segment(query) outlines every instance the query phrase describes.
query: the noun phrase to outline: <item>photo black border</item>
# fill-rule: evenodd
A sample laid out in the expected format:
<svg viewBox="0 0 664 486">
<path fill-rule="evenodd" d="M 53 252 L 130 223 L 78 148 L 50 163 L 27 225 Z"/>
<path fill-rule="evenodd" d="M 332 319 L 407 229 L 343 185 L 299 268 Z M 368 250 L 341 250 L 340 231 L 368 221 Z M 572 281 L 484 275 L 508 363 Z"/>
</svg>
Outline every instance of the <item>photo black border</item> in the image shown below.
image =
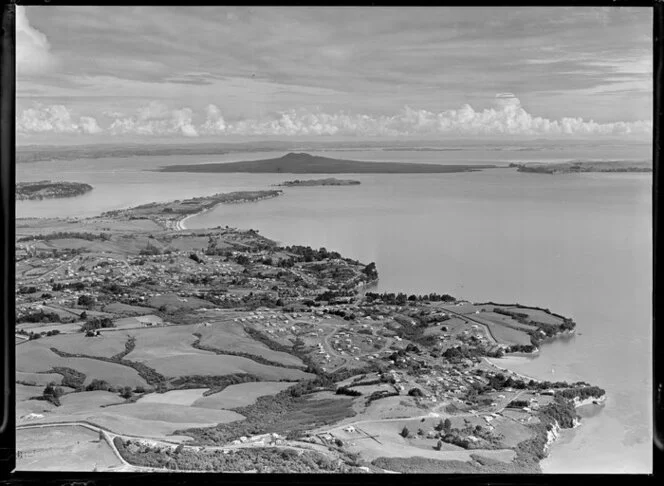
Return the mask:
<svg viewBox="0 0 664 486">
<path fill-rule="evenodd" d="M 663 61 L 662 35 L 664 31 L 664 0 L 544 1 L 479 2 L 475 1 L 438 2 L 434 3 L 413 1 L 399 4 L 387 2 L 340 2 L 319 4 L 310 2 L 262 2 L 250 4 L 257 6 L 275 5 L 284 6 L 422 6 L 531 7 L 538 6 L 561 7 L 641 7 L 653 9 L 653 255 L 653 333 L 652 348 L 653 370 L 653 474 L 584 474 L 492 475 L 431 474 L 396 475 L 272 474 L 191 473 L 185 472 L 163 473 L 133 473 L 111 472 L 94 473 L 58 472 L 15 472 L 15 342 L 14 333 L 15 307 L 15 113 L 16 89 L 15 66 L 15 5 L 157 6 L 171 4 L 166 2 L 151 2 L 107 1 L 85 2 L 52 0 L 30 1 L 3 0 L 1 16 L 2 44 L 0 51 L 0 217 L 2 246 L 1 277 L 0 281 L 2 322 L 2 371 L 1 375 L 3 393 L 0 423 L 0 484 L 58 484 L 76 485 L 147 484 L 174 485 L 195 483 L 254 484 L 296 483 L 319 484 L 361 484 L 366 485 L 416 481 L 418 485 L 439 483 L 500 485 L 523 484 L 533 485 L 548 484 L 590 483 L 615 479 L 632 483 L 653 482 L 661 475 L 664 456 L 664 404 L 663 359 L 657 357 L 664 331 L 658 332 L 656 324 L 664 314 L 664 299 L 658 299 L 662 272 L 660 255 L 661 243 L 657 237 L 661 226 L 660 197 L 662 174 L 658 168 L 661 150 L 663 106 L 661 92 Z M 173 3 L 184 6 L 211 5 L 242 5 L 242 3 L 209 3 L 194 1 Z"/>
</svg>

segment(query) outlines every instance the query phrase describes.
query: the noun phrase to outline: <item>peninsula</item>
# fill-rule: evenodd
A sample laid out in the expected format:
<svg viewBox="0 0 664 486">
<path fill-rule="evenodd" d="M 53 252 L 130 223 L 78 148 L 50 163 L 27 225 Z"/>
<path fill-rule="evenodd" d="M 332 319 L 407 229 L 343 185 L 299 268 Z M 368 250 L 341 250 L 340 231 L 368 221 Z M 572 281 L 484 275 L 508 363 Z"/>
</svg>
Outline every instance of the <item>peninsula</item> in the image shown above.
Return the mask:
<svg viewBox="0 0 664 486">
<path fill-rule="evenodd" d="M 219 226 L 208 230 L 182 230 L 181 219 L 218 204 L 245 203 L 279 195 L 281 190 L 229 193 L 141 206 L 85 219 L 18 219 L 16 225 L 16 371 L 17 467 L 23 471 L 60 457 L 59 467 L 86 467 L 102 471 L 349 472 L 445 472 L 456 473 L 539 472 L 539 464 L 560 429 L 578 425 L 577 406 L 603 402 L 606 391 L 584 382 L 541 381 L 495 367 L 488 358 L 536 350 L 543 341 L 574 332 L 574 321 L 544 308 L 491 302 L 473 303 L 443 293 L 413 294 L 369 291 L 379 277 L 375 263 L 363 263 L 324 248 L 281 245 L 253 231 Z M 76 455 L 70 453 L 73 442 L 81 444 Z"/>
<path fill-rule="evenodd" d="M 355 180 L 345 180 L 333 178 L 325 178 L 327 179 L 294 180 L 290 181 L 286 181 L 278 185 L 279 186 L 289 187 L 310 186 L 339 186 L 358 185 L 362 182 Z"/>
<path fill-rule="evenodd" d="M 596 172 L 610 173 L 613 172 L 653 172 L 652 161 L 577 161 L 573 162 L 553 163 L 522 163 L 520 164 L 512 163 L 508 166 L 512 168 L 517 168 L 517 172 L 524 172 L 546 174 L 560 174 L 573 173 Z"/>
<path fill-rule="evenodd" d="M 309 173 L 313 174 L 356 173 L 375 173 L 396 174 L 419 173 L 446 173 L 478 171 L 487 168 L 495 168 L 495 165 L 449 165 L 404 163 L 370 162 L 337 159 L 312 155 L 305 153 L 289 153 L 279 158 L 225 163 L 219 163 L 164 166 L 157 170 L 163 172 L 229 173 L 241 172 L 256 173 Z"/>
<path fill-rule="evenodd" d="M 78 196 L 87 193 L 93 189 L 92 185 L 76 182 L 64 182 L 60 181 L 54 182 L 45 180 L 36 182 L 21 182 L 16 184 L 16 200 L 39 200 L 49 198 L 64 198 Z"/>
</svg>

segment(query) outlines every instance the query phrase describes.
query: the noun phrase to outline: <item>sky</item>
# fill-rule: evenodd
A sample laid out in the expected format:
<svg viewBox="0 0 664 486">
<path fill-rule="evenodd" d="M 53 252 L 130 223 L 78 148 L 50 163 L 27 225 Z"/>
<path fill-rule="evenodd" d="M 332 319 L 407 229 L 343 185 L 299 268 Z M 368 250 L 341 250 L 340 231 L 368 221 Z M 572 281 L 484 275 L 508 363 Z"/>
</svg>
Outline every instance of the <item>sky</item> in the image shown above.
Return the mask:
<svg viewBox="0 0 664 486">
<path fill-rule="evenodd" d="M 16 16 L 17 48 L 17 143 L 22 144 L 103 141 L 171 141 L 262 139 L 442 139 L 470 137 L 539 138 L 600 138 L 648 139 L 652 138 L 652 8 L 583 7 L 475 8 L 447 7 L 116 7 L 18 6 Z"/>
</svg>

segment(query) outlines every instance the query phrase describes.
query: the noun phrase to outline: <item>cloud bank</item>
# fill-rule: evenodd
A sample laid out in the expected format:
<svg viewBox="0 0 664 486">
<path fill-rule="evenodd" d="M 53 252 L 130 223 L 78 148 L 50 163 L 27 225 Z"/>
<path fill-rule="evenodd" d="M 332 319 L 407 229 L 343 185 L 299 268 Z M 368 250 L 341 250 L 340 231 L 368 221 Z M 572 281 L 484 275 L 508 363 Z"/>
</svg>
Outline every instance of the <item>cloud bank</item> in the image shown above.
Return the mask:
<svg viewBox="0 0 664 486">
<path fill-rule="evenodd" d="M 18 75 L 29 75 L 40 74 L 48 71 L 56 65 L 56 60 L 50 50 L 50 45 L 46 36 L 42 33 L 31 26 L 26 14 L 25 7 L 21 6 L 16 6 L 16 66 Z"/>
<path fill-rule="evenodd" d="M 123 117 L 122 114 L 118 114 L 108 128 L 108 132 L 114 135 L 123 134 L 150 135 L 180 135 L 188 137 L 194 137 L 198 136 L 198 132 L 192 123 L 193 111 L 189 108 L 183 108 L 170 111 L 166 105 L 156 102 L 151 102 L 150 104 L 138 110 L 136 115 L 128 117 Z"/>
<path fill-rule="evenodd" d="M 96 134 L 104 132 L 98 124 L 96 118 L 88 116 L 81 116 L 75 121 L 68 109 L 62 105 L 57 105 L 43 106 L 39 104 L 35 104 L 33 108 L 26 109 L 17 117 L 16 124 L 16 131 L 19 133 L 69 133 Z"/>
<path fill-rule="evenodd" d="M 400 112 L 391 116 L 374 116 L 366 114 L 328 113 L 303 110 L 290 110 L 262 119 L 248 119 L 231 122 L 225 120 L 217 105 L 209 104 L 203 114 L 198 115 L 200 123 L 193 123 L 197 116 L 190 107 L 170 109 L 162 103 L 152 102 L 129 116 L 115 112 L 105 112 L 104 116 L 112 118 L 107 128 L 102 129 L 93 117 L 81 116 L 77 122 L 72 121 L 72 116 L 63 105 L 37 106 L 23 111 L 18 120 L 17 129 L 19 133 L 46 132 L 77 132 L 90 134 L 104 132 L 114 135 L 175 136 L 196 137 L 200 135 L 271 136 L 313 136 L 397 137 L 449 135 L 464 136 L 581 136 L 585 137 L 610 135 L 619 136 L 651 136 L 653 122 L 647 121 L 599 123 L 578 118 L 565 117 L 555 120 L 534 116 L 526 111 L 517 97 L 510 93 L 502 93 L 495 96 L 493 107 L 479 111 L 467 104 L 458 109 L 435 113 L 422 109 L 414 109 L 407 106 Z"/>
</svg>

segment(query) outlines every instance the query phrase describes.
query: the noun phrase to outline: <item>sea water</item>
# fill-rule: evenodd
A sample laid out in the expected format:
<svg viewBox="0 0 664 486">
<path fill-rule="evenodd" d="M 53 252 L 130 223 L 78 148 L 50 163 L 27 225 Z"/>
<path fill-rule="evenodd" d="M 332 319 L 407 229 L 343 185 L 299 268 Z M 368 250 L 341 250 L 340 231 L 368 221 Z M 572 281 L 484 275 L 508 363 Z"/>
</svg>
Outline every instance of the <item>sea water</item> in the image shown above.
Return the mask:
<svg viewBox="0 0 664 486">
<path fill-rule="evenodd" d="M 263 235 L 285 243 L 323 247 L 366 262 L 375 261 L 380 275 L 378 291 L 436 292 L 476 301 L 514 302 L 545 307 L 577 321 L 577 335 L 545 345 L 537 358 L 509 358 L 499 361 L 515 370 L 544 379 L 587 381 L 608 390 L 606 406 L 583 409 L 583 426 L 563 433 L 542 464 L 544 472 L 650 472 L 652 465 L 652 380 L 651 373 L 652 285 L 651 174 L 588 174 L 548 175 L 519 173 L 514 169 L 492 169 L 471 173 L 396 175 L 333 175 L 362 181 L 358 186 L 285 188 L 282 197 L 243 205 L 224 205 L 187 221 L 187 228 L 229 226 L 258 229 Z M 103 211 L 155 201 L 164 201 L 231 191 L 265 189 L 286 179 L 327 177 L 322 175 L 158 173 L 150 170 L 161 165 L 258 159 L 284 155 L 278 152 L 247 155 L 98 159 L 18 164 L 17 180 L 74 180 L 95 185 L 94 191 L 74 199 L 17 202 L 17 217 L 68 216 L 92 216 Z M 573 153 L 547 153 L 389 152 L 372 151 L 319 152 L 348 159 L 438 163 L 497 163 L 504 166 L 509 161 L 574 159 Z"/>
</svg>

